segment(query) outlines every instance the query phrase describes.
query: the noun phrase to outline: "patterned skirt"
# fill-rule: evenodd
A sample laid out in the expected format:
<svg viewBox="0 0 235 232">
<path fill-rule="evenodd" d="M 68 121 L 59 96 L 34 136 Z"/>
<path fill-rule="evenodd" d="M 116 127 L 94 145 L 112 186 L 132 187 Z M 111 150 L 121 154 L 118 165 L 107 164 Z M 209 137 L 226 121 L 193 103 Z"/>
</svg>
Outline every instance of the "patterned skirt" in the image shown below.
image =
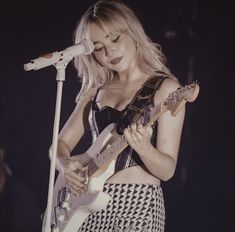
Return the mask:
<svg viewBox="0 0 235 232">
<path fill-rule="evenodd" d="M 163 232 L 165 223 L 165 212 L 164 201 L 163 197 L 162 188 L 158 186 L 149 184 L 119 184 L 105 183 L 104 188 L 104 192 L 109 193 L 111 197 L 108 204 L 105 209 L 96 212 L 89 215 L 83 223 L 78 232 Z"/>
</svg>

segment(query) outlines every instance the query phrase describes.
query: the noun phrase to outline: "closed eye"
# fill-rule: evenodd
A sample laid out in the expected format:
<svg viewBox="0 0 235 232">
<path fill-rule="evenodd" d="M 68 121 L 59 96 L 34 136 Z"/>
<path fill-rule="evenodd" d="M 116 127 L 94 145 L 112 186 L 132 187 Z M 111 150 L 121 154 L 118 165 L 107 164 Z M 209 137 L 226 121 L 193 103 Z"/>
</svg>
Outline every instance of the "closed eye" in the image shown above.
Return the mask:
<svg viewBox="0 0 235 232">
<path fill-rule="evenodd" d="M 102 50 L 103 49 L 103 45 L 102 47 L 95 48 L 94 51 L 97 52 Z"/>
<path fill-rule="evenodd" d="M 119 34 L 117 37 L 112 40 L 112 42 L 117 42 L 119 40 L 120 36 Z"/>
</svg>

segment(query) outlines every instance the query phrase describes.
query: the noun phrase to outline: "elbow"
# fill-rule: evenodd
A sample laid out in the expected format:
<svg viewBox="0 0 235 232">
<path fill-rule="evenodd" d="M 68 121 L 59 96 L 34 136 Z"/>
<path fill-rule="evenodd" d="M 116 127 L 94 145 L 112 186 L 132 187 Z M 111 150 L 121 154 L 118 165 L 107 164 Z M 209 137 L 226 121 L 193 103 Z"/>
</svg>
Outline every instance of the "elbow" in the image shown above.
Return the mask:
<svg viewBox="0 0 235 232">
<path fill-rule="evenodd" d="M 169 180 L 174 176 L 174 172 L 170 173 L 170 172 L 164 175 L 162 175 L 164 176 L 160 179 L 165 182 Z"/>
<path fill-rule="evenodd" d="M 64 150 L 65 144 L 62 140 L 58 140 L 57 146 L 57 150 L 56 148 L 57 152 L 56 157 L 59 156 L 60 156 L 61 150 Z M 53 152 L 53 145 L 52 143 L 48 150 L 48 154 L 51 161 L 52 160 Z"/>
<path fill-rule="evenodd" d="M 170 162 L 166 165 L 163 174 L 161 178 L 161 180 L 166 182 L 167 181 L 171 179 L 174 175 L 176 167 L 176 161 L 172 158 Z"/>
</svg>

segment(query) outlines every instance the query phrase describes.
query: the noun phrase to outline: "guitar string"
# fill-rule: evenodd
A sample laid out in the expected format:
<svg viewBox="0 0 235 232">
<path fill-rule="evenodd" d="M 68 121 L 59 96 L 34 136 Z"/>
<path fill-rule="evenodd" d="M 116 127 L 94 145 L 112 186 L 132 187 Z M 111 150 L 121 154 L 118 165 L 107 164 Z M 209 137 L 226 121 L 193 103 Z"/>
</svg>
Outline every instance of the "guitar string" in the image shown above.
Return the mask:
<svg viewBox="0 0 235 232">
<path fill-rule="evenodd" d="M 117 137 L 119 138 L 117 139 L 105 150 L 99 154 L 98 153 L 97 158 L 101 160 L 106 158 L 107 153 L 109 154 L 114 152 L 116 147 L 116 151 L 118 149 L 117 145 L 123 144 L 121 143 L 126 141 L 125 140 L 124 136 L 119 136 L 121 137 Z M 88 164 L 83 165 L 88 167 L 89 171 L 90 169 L 92 173 L 94 171 L 92 170 L 96 167 L 98 167 L 96 162 L 91 158 L 85 162 Z"/>
<path fill-rule="evenodd" d="M 118 149 L 118 147 L 114 147 L 119 145 L 123 142 L 127 142 L 124 135 L 121 136 L 117 138 L 119 139 L 116 140 L 105 150 L 99 154 L 98 153 L 97 158 L 103 161 L 108 153 L 109 154 L 114 152 L 115 148 Z M 97 165 L 95 161 L 91 158 L 84 164 L 83 165 L 88 167 L 88 172 L 93 172 L 94 168 L 98 166 Z M 154 108 L 153 112 L 149 111 L 147 111 L 147 119 L 150 120 L 151 118 L 151 113 L 154 114 L 156 114 L 158 110 L 158 109 L 162 108 L 160 106 L 161 104 L 157 105 L 159 106 L 154 107 Z"/>
<path fill-rule="evenodd" d="M 116 140 L 108 147 L 104 151 L 97 155 L 97 158 L 98 162 L 105 160 L 107 153 L 109 154 L 114 152 L 116 144 L 117 145 L 119 144 L 117 143 L 127 142 L 124 136 L 121 136 Z M 192 88 L 191 84 L 190 86 L 182 87 L 176 91 L 172 92 L 174 93 L 169 94 L 169 96 L 155 107 L 153 109 L 152 115 L 153 113 L 157 115 L 164 104 L 165 103 L 167 103 L 167 99 L 172 98 L 172 96 L 174 100 L 178 100 L 175 98 L 177 94 L 181 94 L 191 88 Z M 97 163 L 91 158 L 86 161 L 84 166 L 87 166 L 89 170 L 93 171 L 94 167 L 97 167 Z M 151 111 L 148 111 L 147 113 L 147 117 L 149 120 L 150 122 L 151 118 Z"/>
<path fill-rule="evenodd" d="M 98 153 L 97 158 L 103 161 L 104 160 L 105 160 L 107 153 L 109 154 L 114 152 L 116 147 L 116 151 L 117 150 L 121 148 L 117 147 L 119 145 L 123 143 L 123 142 L 127 142 L 127 140 L 126 140 L 124 135 L 121 136 L 117 138 L 119 139 L 116 140 L 105 150 L 99 154 Z M 86 166 L 88 166 L 88 169 L 92 171 L 90 172 L 93 172 L 94 167 L 97 167 L 97 165 L 95 161 L 92 158 L 88 160 Z M 151 117 L 149 116 L 151 116 L 150 111 L 147 111 L 147 116 L 146 114 L 148 121 Z M 155 109 L 159 108 L 160 107 L 155 107 Z M 125 147 L 121 149 L 122 151 Z M 156 109 L 155 112 L 157 111 Z M 128 145 L 127 143 L 126 145 Z"/>
</svg>

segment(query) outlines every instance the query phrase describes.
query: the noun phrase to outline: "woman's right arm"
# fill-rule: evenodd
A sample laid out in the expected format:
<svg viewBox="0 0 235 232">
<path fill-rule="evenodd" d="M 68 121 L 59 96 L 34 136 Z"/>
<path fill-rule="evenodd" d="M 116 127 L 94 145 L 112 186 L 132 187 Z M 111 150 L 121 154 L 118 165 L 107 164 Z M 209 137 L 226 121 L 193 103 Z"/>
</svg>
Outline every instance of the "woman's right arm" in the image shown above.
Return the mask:
<svg viewBox="0 0 235 232">
<path fill-rule="evenodd" d="M 64 175 L 66 181 L 69 185 L 72 191 L 77 194 L 84 190 L 86 187 L 84 183 L 84 178 L 75 173 L 76 170 L 82 170 L 84 167 L 80 164 L 78 160 L 71 159 L 70 155 L 72 151 L 83 135 L 89 126 L 88 121 L 88 116 L 91 104 L 91 100 L 95 90 L 91 90 L 84 96 L 80 99 L 75 108 L 73 112 L 65 124 L 60 133 L 58 138 L 57 159 L 57 167 L 60 172 Z"/>
</svg>

